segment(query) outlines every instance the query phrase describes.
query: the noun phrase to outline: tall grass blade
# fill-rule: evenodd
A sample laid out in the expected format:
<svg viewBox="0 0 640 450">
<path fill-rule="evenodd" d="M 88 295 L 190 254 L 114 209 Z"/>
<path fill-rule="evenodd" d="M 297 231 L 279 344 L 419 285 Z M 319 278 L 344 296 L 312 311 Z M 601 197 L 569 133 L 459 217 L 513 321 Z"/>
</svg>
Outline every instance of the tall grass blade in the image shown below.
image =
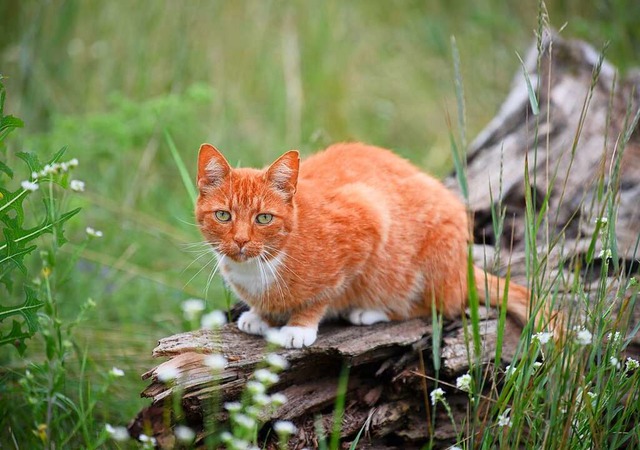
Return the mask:
<svg viewBox="0 0 640 450">
<path fill-rule="evenodd" d="M 181 157 L 169 132 L 165 128 L 164 135 L 175 164 L 178 170 L 184 186 L 195 208 L 197 192 L 191 177 Z"/>
<path fill-rule="evenodd" d="M 466 149 L 467 145 L 466 132 L 466 112 L 464 98 L 464 88 L 461 70 L 460 56 L 454 35 L 451 38 L 452 53 L 454 70 L 454 81 L 455 85 L 456 101 L 458 112 L 458 123 L 461 142 L 463 149 Z"/>
<path fill-rule="evenodd" d="M 349 365 L 344 364 L 340 374 L 337 391 L 337 394 L 333 413 L 334 415 L 331 437 L 329 444 L 329 450 L 338 450 L 340 447 L 340 441 L 342 425 L 345 407 L 346 397 L 348 387 L 349 373 Z"/>
<path fill-rule="evenodd" d="M 531 108 L 533 114 L 537 116 L 539 113 L 539 103 L 529 75 L 524 62 L 518 52 L 516 52 L 516 56 L 520 62 L 525 80 Z"/>
</svg>

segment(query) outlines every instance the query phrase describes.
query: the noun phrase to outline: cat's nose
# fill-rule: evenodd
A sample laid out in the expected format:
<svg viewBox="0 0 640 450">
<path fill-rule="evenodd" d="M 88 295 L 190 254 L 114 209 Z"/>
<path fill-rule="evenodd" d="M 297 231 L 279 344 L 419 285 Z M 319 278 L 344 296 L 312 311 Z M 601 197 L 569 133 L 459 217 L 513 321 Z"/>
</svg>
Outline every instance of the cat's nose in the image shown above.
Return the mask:
<svg viewBox="0 0 640 450">
<path fill-rule="evenodd" d="M 234 241 L 238 246 L 240 249 L 249 241 L 248 237 L 240 236 L 236 236 L 235 238 L 234 236 Z"/>
</svg>

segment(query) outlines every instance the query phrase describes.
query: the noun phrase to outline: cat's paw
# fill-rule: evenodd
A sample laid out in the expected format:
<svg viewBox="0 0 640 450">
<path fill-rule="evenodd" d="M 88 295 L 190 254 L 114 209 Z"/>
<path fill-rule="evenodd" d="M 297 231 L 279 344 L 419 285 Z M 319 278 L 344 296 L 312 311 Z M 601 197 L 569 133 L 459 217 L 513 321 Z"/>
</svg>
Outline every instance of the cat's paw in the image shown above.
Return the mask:
<svg viewBox="0 0 640 450">
<path fill-rule="evenodd" d="M 309 346 L 315 342 L 317 337 L 317 329 L 312 327 L 290 326 L 285 326 L 281 328 L 269 331 L 267 338 L 270 342 L 275 343 L 286 348 L 300 348 Z"/>
<path fill-rule="evenodd" d="M 252 309 L 241 314 L 238 320 L 237 324 L 239 329 L 244 332 L 249 334 L 260 335 L 265 335 L 270 328 L 268 324 L 256 313 Z"/>
<path fill-rule="evenodd" d="M 354 309 L 348 312 L 346 317 L 348 321 L 355 325 L 371 325 L 380 322 L 386 322 L 391 321 L 385 312 L 379 310 L 361 309 Z"/>
</svg>

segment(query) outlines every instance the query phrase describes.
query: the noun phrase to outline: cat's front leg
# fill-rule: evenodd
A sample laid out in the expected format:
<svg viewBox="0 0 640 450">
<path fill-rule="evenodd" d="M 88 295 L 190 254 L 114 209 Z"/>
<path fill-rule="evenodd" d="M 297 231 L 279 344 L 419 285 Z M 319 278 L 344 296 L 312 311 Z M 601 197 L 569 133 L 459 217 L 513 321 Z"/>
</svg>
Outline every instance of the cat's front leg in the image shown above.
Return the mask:
<svg viewBox="0 0 640 450">
<path fill-rule="evenodd" d="M 317 337 L 318 326 L 327 309 L 325 304 L 315 304 L 305 309 L 292 313 L 287 325 L 270 333 L 269 338 L 285 348 L 300 348 L 312 345 L 316 341 Z"/>
<path fill-rule="evenodd" d="M 245 312 L 241 314 L 238 320 L 238 328 L 242 331 L 249 334 L 260 335 L 265 335 L 267 331 L 271 329 L 271 326 L 258 314 L 254 308 L 249 309 L 251 310 Z"/>
</svg>

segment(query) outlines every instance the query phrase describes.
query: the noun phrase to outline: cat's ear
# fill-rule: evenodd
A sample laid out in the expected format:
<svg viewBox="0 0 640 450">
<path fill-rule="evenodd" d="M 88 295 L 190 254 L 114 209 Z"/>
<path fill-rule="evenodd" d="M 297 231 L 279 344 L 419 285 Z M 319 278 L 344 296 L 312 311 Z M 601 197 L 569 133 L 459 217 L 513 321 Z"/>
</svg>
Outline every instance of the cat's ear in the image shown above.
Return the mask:
<svg viewBox="0 0 640 450">
<path fill-rule="evenodd" d="M 197 184 L 199 189 L 201 190 L 207 187 L 218 187 L 231 171 L 231 167 L 221 153 L 213 146 L 205 143 L 200 146 L 198 160 L 198 167 Z"/>
<path fill-rule="evenodd" d="M 268 169 L 266 173 L 266 178 L 270 183 L 286 200 L 290 200 L 296 192 L 300 159 L 299 152 L 295 150 L 291 150 L 279 157 Z"/>
</svg>

